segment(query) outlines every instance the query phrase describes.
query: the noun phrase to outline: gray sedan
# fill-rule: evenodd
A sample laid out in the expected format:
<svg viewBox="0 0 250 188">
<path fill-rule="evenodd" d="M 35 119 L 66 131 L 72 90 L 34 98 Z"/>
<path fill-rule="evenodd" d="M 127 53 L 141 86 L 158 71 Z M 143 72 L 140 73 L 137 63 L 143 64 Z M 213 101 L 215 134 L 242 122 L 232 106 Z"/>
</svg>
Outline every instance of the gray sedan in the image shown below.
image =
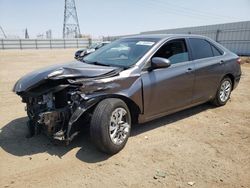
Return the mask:
<svg viewBox="0 0 250 188">
<path fill-rule="evenodd" d="M 119 152 L 125 145 L 130 134 L 132 123 L 142 123 L 206 102 L 210 101 L 217 106 L 224 106 L 230 98 L 231 91 L 238 85 L 241 75 L 240 60 L 238 56 L 214 41 L 206 37 L 193 35 L 140 35 L 120 39 L 101 48 L 78 61 L 46 68 L 31 73 L 21 78 L 14 86 L 14 92 L 21 96 L 27 107 L 29 136 L 44 132 L 52 138 L 69 142 L 85 127 L 90 126 L 90 134 L 93 142 L 101 151 L 111 154 Z"/>
</svg>

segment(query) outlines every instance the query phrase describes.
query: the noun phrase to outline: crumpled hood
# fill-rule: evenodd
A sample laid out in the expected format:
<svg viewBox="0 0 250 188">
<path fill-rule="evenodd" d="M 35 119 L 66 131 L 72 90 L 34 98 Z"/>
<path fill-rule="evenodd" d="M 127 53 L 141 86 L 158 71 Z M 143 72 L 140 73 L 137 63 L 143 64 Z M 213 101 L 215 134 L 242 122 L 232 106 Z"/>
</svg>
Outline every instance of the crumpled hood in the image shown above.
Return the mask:
<svg viewBox="0 0 250 188">
<path fill-rule="evenodd" d="M 56 80 L 68 78 L 92 78 L 99 77 L 112 72 L 114 71 L 116 72 L 120 69 L 116 67 L 109 67 L 97 65 L 93 65 L 77 61 L 65 64 L 61 64 L 52 66 L 34 71 L 24 76 L 16 82 L 15 87 L 14 85 L 13 91 L 17 93 L 26 91 L 39 85 L 44 82 L 48 80 Z"/>
</svg>

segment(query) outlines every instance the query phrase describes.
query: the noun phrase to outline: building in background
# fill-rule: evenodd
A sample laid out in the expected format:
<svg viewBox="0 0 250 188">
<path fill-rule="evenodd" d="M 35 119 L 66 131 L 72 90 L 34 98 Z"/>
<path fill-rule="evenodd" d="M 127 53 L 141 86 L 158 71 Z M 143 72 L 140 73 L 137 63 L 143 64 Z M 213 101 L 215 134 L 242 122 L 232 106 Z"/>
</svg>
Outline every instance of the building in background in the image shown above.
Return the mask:
<svg viewBox="0 0 250 188">
<path fill-rule="evenodd" d="M 194 34 L 207 36 L 221 44 L 230 50 L 234 52 L 239 55 L 250 55 L 250 21 L 242 21 L 244 22 L 239 22 L 220 24 L 201 26 L 193 27 L 189 27 L 173 29 L 160 30 L 150 31 L 141 32 L 140 34 Z M 125 36 L 117 36 L 109 37 L 111 36 L 107 37 L 104 37 L 104 40 L 114 40 Z"/>
<path fill-rule="evenodd" d="M 190 27 L 174 29 L 163 30 L 151 31 L 143 32 L 140 34 L 174 34 L 172 33 L 181 34 L 194 34 L 203 35 L 211 38 L 217 42 L 221 44 L 230 50 L 238 54 L 239 55 L 250 55 L 250 21 L 243 21 L 245 22 L 240 22 L 230 23 L 211 25 L 194 27 Z"/>
</svg>

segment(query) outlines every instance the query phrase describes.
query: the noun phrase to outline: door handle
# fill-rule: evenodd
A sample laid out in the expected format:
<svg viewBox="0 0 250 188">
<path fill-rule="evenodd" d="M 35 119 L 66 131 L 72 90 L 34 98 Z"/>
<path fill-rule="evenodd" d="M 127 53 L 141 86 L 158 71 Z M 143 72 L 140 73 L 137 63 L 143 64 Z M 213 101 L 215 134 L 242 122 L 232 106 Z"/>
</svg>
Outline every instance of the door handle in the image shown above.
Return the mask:
<svg viewBox="0 0 250 188">
<path fill-rule="evenodd" d="M 192 68 L 188 68 L 186 71 L 186 73 L 190 73 L 194 70 Z"/>
<path fill-rule="evenodd" d="M 220 65 L 224 64 L 224 60 L 221 60 L 219 64 L 222 64 Z"/>
</svg>

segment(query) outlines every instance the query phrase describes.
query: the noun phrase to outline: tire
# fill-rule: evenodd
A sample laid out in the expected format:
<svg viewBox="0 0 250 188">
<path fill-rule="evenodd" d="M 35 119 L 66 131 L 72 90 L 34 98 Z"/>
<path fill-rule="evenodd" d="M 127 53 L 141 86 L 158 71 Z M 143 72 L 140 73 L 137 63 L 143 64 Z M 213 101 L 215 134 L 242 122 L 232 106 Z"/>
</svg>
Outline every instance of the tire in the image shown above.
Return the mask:
<svg viewBox="0 0 250 188">
<path fill-rule="evenodd" d="M 220 84 L 216 93 L 216 95 L 212 102 L 215 106 L 221 106 L 225 105 L 230 98 L 231 93 L 232 89 L 232 82 L 230 78 L 228 77 L 224 77 L 220 83 Z M 220 92 L 224 92 L 224 96 L 222 93 Z M 225 91 L 226 90 L 228 91 Z"/>
<path fill-rule="evenodd" d="M 114 98 L 108 98 L 110 99 L 105 99 L 99 103 L 96 107 L 94 111 L 91 119 L 90 130 L 90 134 L 92 141 L 98 149 L 105 153 L 113 155 L 117 153 L 123 149 L 127 141 L 130 134 L 131 126 L 131 117 L 130 112 L 126 104 L 122 100 Z"/>
</svg>

